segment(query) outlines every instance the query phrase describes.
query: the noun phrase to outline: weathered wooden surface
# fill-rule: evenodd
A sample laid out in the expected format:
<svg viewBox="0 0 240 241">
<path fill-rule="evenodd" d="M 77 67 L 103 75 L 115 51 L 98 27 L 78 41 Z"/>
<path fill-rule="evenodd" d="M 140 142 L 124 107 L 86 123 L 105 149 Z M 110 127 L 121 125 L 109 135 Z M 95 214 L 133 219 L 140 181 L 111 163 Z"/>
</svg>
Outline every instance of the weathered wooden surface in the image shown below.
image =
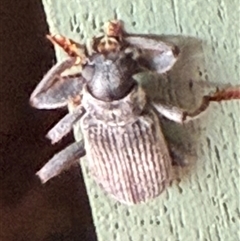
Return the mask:
<svg viewBox="0 0 240 241">
<path fill-rule="evenodd" d="M 191 241 L 195 240 L 204 241 L 212 241 L 225 240 L 232 241 L 239 240 L 239 161 L 240 157 L 239 146 L 239 135 L 240 131 L 239 118 L 239 101 L 212 104 L 207 113 L 200 119 L 183 126 L 165 121 L 163 125 L 164 132 L 169 141 L 176 143 L 190 155 L 188 168 L 178 169 L 178 181 L 174 181 L 172 186 L 160 197 L 146 204 L 130 207 L 119 204 L 104 194 L 88 175 L 85 167 L 86 160 L 82 160 L 82 165 L 99 241 L 113 240 L 122 241 Z M 104 22 L 116 16 L 125 22 L 125 28 L 130 32 L 145 34 L 165 35 L 164 39 L 169 39 L 180 46 L 182 54 L 178 62 L 168 76 L 160 77 L 149 75 L 140 78 L 149 93 L 158 95 L 183 108 L 192 109 L 198 104 L 202 95 L 214 89 L 214 87 L 229 83 L 233 85 L 239 84 L 239 4 L 238 0 L 200 1 L 170 1 L 166 0 L 138 1 L 109 1 L 103 0 L 95 1 L 77 0 L 63 1 L 43 0 L 48 22 L 52 33 L 59 33 L 75 40 L 83 42 L 97 33 Z M 65 57 L 62 51 L 57 48 L 56 52 L 59 60 Z"/>
</svg>

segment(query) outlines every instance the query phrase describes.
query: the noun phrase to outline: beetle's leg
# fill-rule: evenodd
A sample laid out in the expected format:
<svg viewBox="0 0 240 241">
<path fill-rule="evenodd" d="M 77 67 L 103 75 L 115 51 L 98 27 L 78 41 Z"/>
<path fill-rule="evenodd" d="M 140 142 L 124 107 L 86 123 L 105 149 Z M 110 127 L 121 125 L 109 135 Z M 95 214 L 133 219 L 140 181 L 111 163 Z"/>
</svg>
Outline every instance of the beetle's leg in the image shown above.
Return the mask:
<svg viewBox="0 0 240 241">
<path fill-rule="evenodd" d="M 210 97 L 208 96 L 204 96 L 201 104 L 195 111 L 191 112 L 185 111 L 177 107 L 172 106 L 168 105 L 160 104 L 162 103 L 152 101 L 151 103 L 158 113 L 162 115 L 168 119 L 173 121 L 175 122 L 182 123 L 187 122 L 194 119 L 199 117 L 201 113 L 202 113 L 206 110 L 209 105 L 210 101 Z"/>
<path fill-rule="evenodd" d="M 228 100 L 240 99 L 240 89 L 239 85 L 234 87 L 229 87 L 221 90 L 217 89 L 214 93 L 204 96 L 202 99 L 201 105 L 194 111 L 192 112 L 185 111 L 179 108 L 167 105 L 162 104 L 158 102 L 152 101 L 151 103 L 158 113 L 162 115 L 170 120 L 180 123 L 188 122 L 189 121 L 198 118 L 200 115 L 202 113 L 207 109 L 210 103 L 211 102 L 230 101 Z"/>
<path fill-rule="evenodd" d="M 68 55 L 72 57 L 76 57 L 75 65 L 82 64 L 86 64 L 87 60 L 85 52 L 85 46 L 78 43 L 71 39 L 69 39 L 59 34 L 54 34 L 56 35 L 48 35 L 46 36 L 53 44 L 58 46 L 62 48 Z"/>
<path fill-rule="evenodd" d="M 62 118 L 47 134 L 46 137 L 50 139 L 52 143 L 53 144 L 59 141 L 60 140 L 67 134 L 72 130 L 74 124 L 82 117 L 85 112 L 85 110 L 82 105 L 78 105 L 74 110 L 72 113 L 69 113 Z"/>
<path fill-rule="evenodd" d="M 240 99 L 240 86 L 231 86 L 223 89 L 217 89 L 214 93 L 210 95 L 210 101 L 216 101 L 216 102 L 232 100 L 236 99 Z"/>
<path fill-rule="evenodd" d="M 75 76 L 61 76 L 61 73 L 67 69 L 73 66 L 77 58 L 69 58 L 62 62 L 57 64 L 51 68 L 38 85 L 31 95 L 30 100 L 30 104 L 34 107 L 40 109 L 51 109 L 63 107 L 67 105 L 69 98 L 75 98 L 80 92 L 84 83 L 85 83 L 85 79 L 81 75 Z"/>
<path fill-rule="evenodd" d="M 143 50 L 143 52 L 140 56 L 138 60 L 140 65 L 145 68 L 146 68 L 151 71 L 155 71 L 159 73 L 163 73 L 169 70 L 170 70 L 177 60 L 178 54 L 179 56 L 179 51 L 178 47 L 173 45 L 162 42 L 151 38 L 136 36 L 127 36 L 123 39 L 132 46 L 136 47 L 141 50 Z"/>
<path fill-rule="evenodd" d="M 84 143 L 85 142 L 82 141 L 71 144 L 63 150 L 53 156 L 36 174 L 40 179 L 42 183 L 46 182 L 50 179 L 58 175 L 63 171 L 67 169 L 73 164 L 77 162 L 79 158 L 83 157 L 86 153 L 85 152 Z"/>
</svg>

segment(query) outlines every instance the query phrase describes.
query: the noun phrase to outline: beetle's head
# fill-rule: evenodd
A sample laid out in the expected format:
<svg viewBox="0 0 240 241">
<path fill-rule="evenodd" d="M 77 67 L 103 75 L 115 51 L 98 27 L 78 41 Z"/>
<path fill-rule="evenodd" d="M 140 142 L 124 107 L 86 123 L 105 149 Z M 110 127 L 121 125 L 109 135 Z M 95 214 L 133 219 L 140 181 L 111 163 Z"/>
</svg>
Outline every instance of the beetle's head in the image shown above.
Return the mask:
<svg viewBox="0 0 240 241">
<path fill-rule="evenodd" d="M 107 38 L 103 38 L 97 45 L 98 49 L 97 53 L 91 56 L 89 64 L 85 66 L 82 72 L 83 77 L 87 80 L 87 84 L 90 92 L 97 98 L 106 101 L 112 100 L 116 100 L 124 97 L 132 88 L 136 82 L 132 77 L 135 74 L 139 72 L 139 65 L 135 57 L 135 50 L 127 47 L 123 48 L 115 38 Z"/>
<path fill-rule="evenodd" d="M 94 54 L 89 56 L 89 63 L 85 67 L 82 72 L 83 77 L 87 80 L 88 88 L 92 95 L 99 99 L 106 101 L 119 99 L 125 96 L 132 88 L 136 83 L 132 76 L 138 72 L 139 72 L 139 67 L 138 63 L 136 59 L 136 53 L 135 49 L 130 46 L 122 37 L 122 29 L 119 22 L 109 22 L 107 29 L 104 35 L 99 37 L 94 38 L 91 46 Z"/>
</svg>

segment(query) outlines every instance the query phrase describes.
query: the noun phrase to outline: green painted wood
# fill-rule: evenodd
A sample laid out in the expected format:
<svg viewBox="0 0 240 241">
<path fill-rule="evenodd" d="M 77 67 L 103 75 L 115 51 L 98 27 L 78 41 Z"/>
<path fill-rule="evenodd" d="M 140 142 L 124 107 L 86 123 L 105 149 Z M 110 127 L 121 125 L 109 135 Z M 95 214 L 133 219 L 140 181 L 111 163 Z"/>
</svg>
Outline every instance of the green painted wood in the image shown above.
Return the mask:
<svg viewBox="0 0 240 241">
<path fill-rule="evenodd" d="M 240 123 L 239 118 L 239 101 L 217 104 L 212 104 L 206 114 L 196 121 L 182 126 L 171 122 L 163 122 L 163 129 L 168 140 L 178 145 L 188 154 L 189 164 L 184 168 L 175 169 L 177 177 L 170 188 L 159 197 L 145 204 L 130 207 L 119 204 L 104 194 L 88 175 L 86 167 L 86 160 L 81 160 L 86 185 L 92 209 L 93 216 L 99 241 L 196 241 L 234 241 L 239 240 L 239 161 L 240 157 L 239 146 Z M 213 90 L 215 86 L 226 84 L 239 85 L 239 1 L 235 0 L 203 1 L 192 0 L 172 1 L 164 0 L 140 1 L 88 0 L 73 0 L 65 1 L 43 0 L 47 19 L 51 33 L 60 33 L 75 40 L 83 42 L 98 33 L 102 24 L 116 15 L 125 22 L 125 27 L 128 32 L 147 34 L 165 35 L 165 39 L 170 40 L 180 46 L 181 50 L 180 59 L 168 76 L 158 77 L 153 75 L 139 76 L 140 80 L 149 93 L 161 96 L 171 103 L 189 110 L 197 106 L 203 94 Z M 56 53 L 59 60 L 65 57 L 64 53 L 56 48 Z"/>
</svg>

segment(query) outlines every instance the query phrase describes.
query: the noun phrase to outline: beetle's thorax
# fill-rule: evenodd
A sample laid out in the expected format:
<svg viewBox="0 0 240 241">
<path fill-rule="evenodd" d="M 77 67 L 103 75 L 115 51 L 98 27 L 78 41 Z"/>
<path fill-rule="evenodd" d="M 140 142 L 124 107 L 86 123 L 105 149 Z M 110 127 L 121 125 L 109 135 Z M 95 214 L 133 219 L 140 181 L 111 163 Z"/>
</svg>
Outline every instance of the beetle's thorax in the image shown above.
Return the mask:
<svg viewBox="0 0 240 241">
<path fill-rule="evenodd" d="M 137 61 L 133 59 L 131 54 L 127 54 L 123 51 L 118 52 L 111 52 L 105 55 L 103 54 L 95 54 L 91 60 L 91 64 L 87 65 L 83 70 L 83 75 L 87 80 L 87 85 L 90 93 L 96 98 L 100 100 L 107 101 L 111 101 L 120 99 L 127 95 L 131 90 L 136 83 L 132 76 L 137 73 L 139 68 Z"/>
<path fill-rule="evenodd" d="M 86 85 L 83 87 L 81 103 L 84 108 L 87 112 L 91 119 L 87 121 L 87 126 L 92 121 L 98 121 L 98 123 L 102 123 L 106 124 L 110 126 L 124 126 L 127 124 L 135 122 L 139 117 L 143 111 L 147 102 L 145 91 L 140 87 L 142 86 L 135 85 L 127 95 L 123 98 L 118 100 L 108 101 L 103 101 L 93 97 L 91 93 L 88 90 Z"/>
</svg>

